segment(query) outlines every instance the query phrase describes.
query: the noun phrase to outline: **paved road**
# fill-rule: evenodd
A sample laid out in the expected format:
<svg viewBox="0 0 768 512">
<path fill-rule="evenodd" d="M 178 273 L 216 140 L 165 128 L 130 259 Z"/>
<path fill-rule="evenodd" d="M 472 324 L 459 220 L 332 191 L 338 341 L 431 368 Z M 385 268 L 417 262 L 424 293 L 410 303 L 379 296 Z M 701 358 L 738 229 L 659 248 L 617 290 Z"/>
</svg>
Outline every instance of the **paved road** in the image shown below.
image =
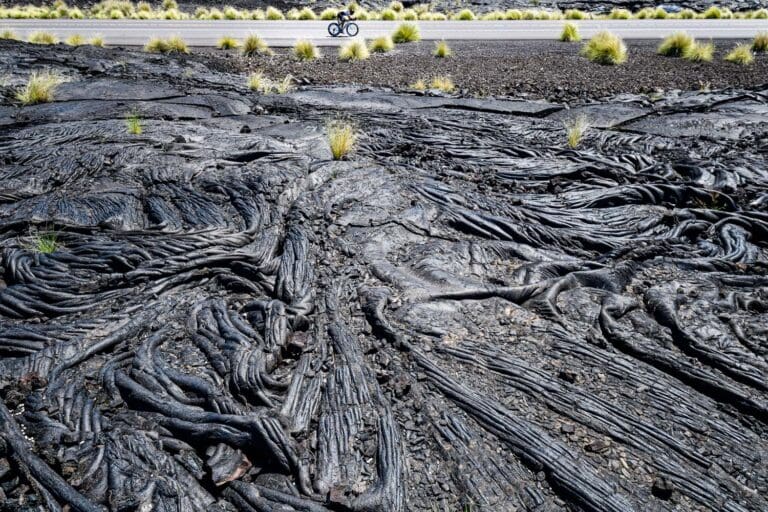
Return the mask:
<svg viewBox="0 0 768 512">
<path fill-rule="evenodd" d="M 62 38 L 75 33 L 87 36 L 101 34 L 108 45 L 143 45 L 150 36 L 181 35 L 191 46 L 213 46 L 222 35 L 229 35 L 240 38 L 250 33 L 259 33 L 271 46 L 290 46 L 297 38 L 308 39 L 320 45 L 337 45 L 345 38 L 331 38 L 326 33 L 327 21 L 216 21 L 116 20 L 0 20 L 0 29 L 11 28 L 23 37 L 36 30 L 52 31 Z M 684 30 L 698 38 L 734 39 L 751 38 L 759 31 L 768 31 L 768 20 L 590 20 L 577 22 L 584 37 L 589 37 L 598 31 L 608 29 L 627 39 L 658 39 L 675 31 Z M 541 40 L 558 38 L 564 21 L 476 21 L 472 22 L 454 21 L 430 22 L 418 22 L 424 40 Z M 391 33 L 400 22 L 370 21 L 360 23 L 360 37 L 371 38 Z"/>
</svg>

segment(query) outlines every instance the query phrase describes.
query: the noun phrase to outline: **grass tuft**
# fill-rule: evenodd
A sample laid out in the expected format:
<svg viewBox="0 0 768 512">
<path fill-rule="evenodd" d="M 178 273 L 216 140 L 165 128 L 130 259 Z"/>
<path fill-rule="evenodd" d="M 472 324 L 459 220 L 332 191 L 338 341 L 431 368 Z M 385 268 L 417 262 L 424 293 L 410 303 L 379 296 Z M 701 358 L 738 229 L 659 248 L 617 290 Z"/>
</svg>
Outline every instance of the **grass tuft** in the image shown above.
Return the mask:
<svg viewBox="0 0 768 512">
<path fill-rule="evenodd" d="M 269 6 L 265 12 L 265 16 L 267 20 L 281 20 L 286 19 L 284 15 L 279 9 Z"/>
<path fill-rule="evenodd" d="M 52 254 L 58 249 L 59 245 L 57 241 L 57 237 L 55 233 L 44 233 L 42 234 L 35 235 L 31 249 L 35 252 L 42 254 Z"/>
<path fill-rule="evenodd" d="M 171 36 L 167 41 L 168 47 L 170 53 L 189 53 L 188 47 L 185 41 L 179 36 Z"/>
<path fill-rule="evenodd" d="M 677 32 L 665 38 L 659 46 L 657 52 L 658 54 L 670 57 L 681 57 L 692 48 L 695 42 L 693 37 L 685 32 Z"/>
<path fill-rule="evenodd" d="M 438 58 L 447 58 L 452 56 L 453 52 L 445 40 L 436 42 L 435 47 L 435 51 L 434 49 L 433 55 Z"/>
<path fill-rule="evenodd" d="M 454 92 L 456 88 L 454 83 L 450 77 L 444 76 L 436 76 L 431 80 L 430 84 L 430 88 L 439 90 L 443 92 L 450 93 Z"/>
<path fill-rule="evenodd" d="M 19 40 L 19 38 L 16 33 L 12 30 L 8 29 L 4 30 L 0 33 L 0 39 L 7 40 Z"/>
<path fill-rule="evenodd" d="M 752 51 L 757 53 L 768 52 L 768 32 L 764 32 L 762 33 L 758 33 L 753 40 L 751 47 Z"/>
<path fill-rule="evenodd" d="M 166 53 L 169 51 L 169 47 L 167 41 L 161 38 L 157 37 L 153 37 L 145 44 L 144 49 L 145 52 L 154 53 Z"/>
<path fill-rule="evenodd" d="M 126 123 L 128 132 L 133 135 L 139 135 L 143 132 L 143 128 L 142 124 L 141 119 L 137 113 L 133 112 L 128 115 L 126 119 Z"/>
<path fill-rule="evenodd" d="M 394 43 L 391 36 L 383 36 L 377 38 L 370 42 L 369 46 L 370 52 L 381 53 L 385 53 L 391 51 L 394 47 Z"/>
<path fill-rule="evenodd" d="M 352 40 L 342 45 L 339 50 L 339 60 L 348 62 L 368 59 L 370 55 L 368 48 L 363 40 Z"/>
<path fill-rule="evenodd" d="M 701 16 L 706 19 L 721 19 L 723 16 L 723 12 L 719 7 L 715 6 L 710 6 Z"/>
<path fill-rule="evenodd" d="M 30 76 L 26 85 L 16 94 L 16 98 L 24 105 L 31 105 L 50 102 L 54 100 L 54 91 L 61 83 L 65 82 L 65 78 L 55 72 L 47 71 L 33 72 Z"/>
<path fill-rule="evenodd" d="M 247 56 L 251 56 L 257 54 L 271 55 L 272 53 L 266 41 L 256 34 L 251 34 L 246 37 L 242 45 L 242 53 Z"/>
<path fill-rule="evenodd" d="M 425 91 L 427 90 L 427 86 L 426 82 L 422 79 L 419 79 L 408 87 L 411 89 L 418 91 Z"/>
<path fill-rule="evenodd" d="M 314 60 L 320 57 L 320 53 L 318 49 L 311 41 L 305 40 L 297 40 L 293 48 L 294 56 L 298 59 L 302 61 L 309 61 Z"/>
<path fill-rule="evenodd" d="M 358 138 L 357 129 L 350 123 L 346 121 L 337 120 L 329 123 L 326 128 L 328 141 L 332 155 L 334 160 L 340 160 L 346 158 L 353 148 Z"/>
<path fill-rule="evenodd" d="M 39 44 L 55 44 L 59 42 L 55 35 L 47 32 L 38 31 L 30 34 L 28 38 L 28 43 Z"/>
<path fill-rule="evenodd" d="M 102 35 L 95 35 L 89 40 L 89 44 L 96 47 L 104 47 L 105 45 L 105 41 Z"/>
<path fill-rule="evenodd" d="M 712 62 L 715 47 L 712 42 L 704 43 L 694 42 L 693 45 L 686 49 L 682 56 L 686 60 L 694 62 Z"/>
<path fill-rule="evenodd" d="M 394 43 L 399 44 L 419 41 L 421 37 L 419 29 L 417 25 L 412 23 L 401 23 L 392 35 L 392 39 Z"/>
<path fill-rule="evenodd" d="M 453 18 L 454 20 L 469 21 L 475 20 L 476 18 L 475 14 L 469 9 L 463 9 L 457 13 Z"/>
<path fill-rule="evenodd" d="M 582 54 L 587 57 L 590 61 L 604 65 L 617 65 L 627 61 L 627 48 L 622 39 L 618 36 L 606 31 L 598 33 L 583 46 L 582 50 Z"/>
<path fill-rule="evenodd" d="M 581 40 L 581 37 L 579 33 L 578 26 L 574 23 L 570 22 L 566 22 L 563 27 L 560 37 L 560 41 L 567 42 L 576 42 Z"/>
<path fill-rule="evenodd" d="M 239 42 L 233 37 L 229 36 L 222 36 L 218 41 L 216 46 L 220 49 L 227 50 L 236 48 L 239 46 Z"/>
<path fill-rule="evenodd" d="M 79 34 L 73 34 L 66 38 L 65 43 L 66 44 L 70 46 L 80 46 L 86 44 L 86 41 L 84 37 Z"/>
<path fill-rule="evenodd" d="M 744 44 L 738 44 L 726 55 L 725 59 L 726 61 L 742 65 L 747 65 L 751 64 L 754 60 L 754 56 L 751 50 L 750 45 Z"/>
<path fill-rule="evenodd" d="M 585 116 L 579 116 L 564 122 L 564 126 L 566 131 L 568 145 L 571 149 L 578 147 L 584 135 L 589 127 L 589 124 Z"/>
</svg>

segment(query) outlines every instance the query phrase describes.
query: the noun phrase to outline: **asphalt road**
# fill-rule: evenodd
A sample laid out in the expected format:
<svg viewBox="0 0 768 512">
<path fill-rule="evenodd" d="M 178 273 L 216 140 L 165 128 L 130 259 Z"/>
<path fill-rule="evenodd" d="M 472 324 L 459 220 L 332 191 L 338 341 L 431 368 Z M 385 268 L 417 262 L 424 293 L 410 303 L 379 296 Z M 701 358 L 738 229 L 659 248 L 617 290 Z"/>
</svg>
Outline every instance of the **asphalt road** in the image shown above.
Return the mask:
<svg viewBox="0 0 768 512">
<path fill-rule="evenodd" d="M 346 38 L 331 38 L 327 33 L 328 21 L 222 21 L 120 20 L 59 20 L 0 20 L 0 29 L 10 28 L 23 38 L 33 31 L 42 30 L 55 33 L 62 39 L 75 33 L 87 36 L 98 34 L 104 36 L 107 45 L 142 45 L 152 36 L 180 35 L 190 46 L 213 46 L 221 36 L 228 35 L 239 38 L 251 33 L 257 33 L 273 46 L 290 46 L 297 39 L 308 39 L 319 45 L 338 45 Z M 609 30 L 626 39 L 659 39 L 673 32 L 683 30 L 697 38 L 706 39 L 751 39 L 757 32 L 768 31 L 768 20 L 586 20 L 577 22 L 583 37 L 587 38 L 601 30 Z M 544 40 L 558 38 L 564 22 L 559 21 L 458 21 L 418 22 L 424 40 Z M 378 21 L 359 22 L 360 32 L 358 37 L 371 38 L 391 33 L 400 22 Z"/>
</svg>

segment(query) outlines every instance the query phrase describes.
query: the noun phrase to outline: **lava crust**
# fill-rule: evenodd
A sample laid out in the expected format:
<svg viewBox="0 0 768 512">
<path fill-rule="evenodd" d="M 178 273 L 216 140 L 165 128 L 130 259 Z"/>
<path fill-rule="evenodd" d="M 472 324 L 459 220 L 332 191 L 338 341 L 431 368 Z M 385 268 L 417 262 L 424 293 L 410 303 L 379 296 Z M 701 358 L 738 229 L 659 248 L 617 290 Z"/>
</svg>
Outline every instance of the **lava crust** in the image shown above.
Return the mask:
<svg viewBox="0 0 768 512">
<path fill-rule="evenodd" d="M 602 511 L 711 510 L 735 512 L 767 510 L 768 326 L 768 90 L 684 93 L 654 99 L 628 95 L 567 108 L 557 103 L 420 96 L 348 87 L 306 87 L 285 95 L 257 95 L 245 89 L 245 77 L 213 69 L 200 57 L 175 58 L 92 48 L 67 50 L 3 43 L 0 70 L 7 77 L 0 91 L 0 489 L 4 510 L 145 511 Z M 31 71 L 44 66 L 69 76 L 52 103 L 20 107 L 12 96 Z M 356 151 L 345 161 L 331 161 L 325 125 L 338 117 L 354 122 L 361 135 Z M 578 149 L 566 148 L 563 122 L 582 114 L 592 123 Z M 40 233 L 55 233 L 56 251 L 35 250 Z M 129 135 L 125 119 L 133 112 L 143 120 L 143 134 Z"/>
</svg>

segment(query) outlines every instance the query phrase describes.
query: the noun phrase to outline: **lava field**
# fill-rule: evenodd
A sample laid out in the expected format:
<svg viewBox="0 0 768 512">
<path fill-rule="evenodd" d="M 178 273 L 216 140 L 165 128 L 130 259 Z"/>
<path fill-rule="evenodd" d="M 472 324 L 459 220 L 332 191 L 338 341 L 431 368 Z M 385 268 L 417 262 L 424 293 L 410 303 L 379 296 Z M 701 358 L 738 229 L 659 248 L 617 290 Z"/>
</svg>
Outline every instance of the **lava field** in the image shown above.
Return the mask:
<svg viewBox="0 0 768 512">
<path fill-rule="evenodd" d="M 768 89 L 696 92 L 655 96 L 627 95 L 575 104 L 417 95 L 377 88 L 303 87 L 284 95 L 259 95 L 246 89 L 245 78 L 202 58 L 154 56 L 125 50 L 48 48 L 17 43 L 0 43 L 0 441 L 0 509 L 16 511 L 429 511 L 768 511 Z M 45 68 L 67 75 L 52 103 L 21 107 L 13 96 L 32 70 Z M 325 133 L 329 121 L 352 121 L 361 134 L 356 150 L 344 161 L 332 161 Z M 578 149 L 567 148 L 563 122 L 584 115 L 592 125 Z M 56 250 L 46 254 L 34 249 L 41 234 L 55 234 Z M 143 134 L 129 135 L 125 118 L 133 112 L 142 117 Z"/>
</svg>

